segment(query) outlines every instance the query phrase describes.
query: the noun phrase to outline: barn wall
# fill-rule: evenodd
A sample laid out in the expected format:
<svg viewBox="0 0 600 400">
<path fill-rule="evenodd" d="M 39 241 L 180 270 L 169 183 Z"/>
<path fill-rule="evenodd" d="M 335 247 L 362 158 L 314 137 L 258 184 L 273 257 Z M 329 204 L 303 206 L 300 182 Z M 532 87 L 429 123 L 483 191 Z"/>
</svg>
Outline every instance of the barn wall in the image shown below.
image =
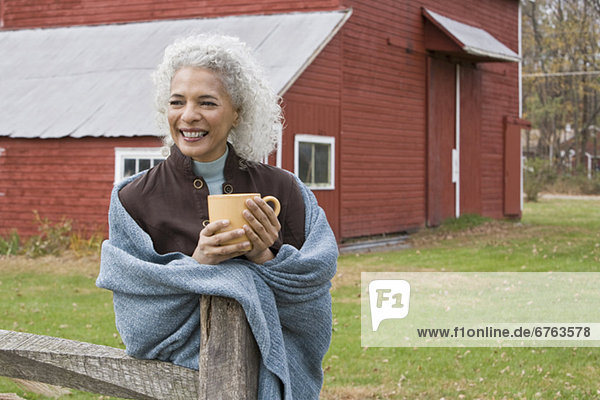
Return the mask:
<svg viewBox="0 0 600 400">
<path fill-rule="evenodd" d="M 135 138 L 113 138 L 13 139 L 0 137 L 0 149 L 5 149 L 0 154 L 0 236 L 6 236 L 15 228 L 23 238 L 37 233 L 37 227 L 33 222 L 33 210 L 37 210 L 41 217 L 58 223 L 64 216 L 75 222 L 74 227 L 75 231 L 81 230 L 87 233 L 106 232 L 107 226 L 107 216 L 110 194 L 114 180 L 114 147 L 160 147 L 162 143 L 156 138 L 151 137 Z"/>
<path fill-rule="evenodd" d="M 431 57 L 428 61 L 428 99 L 427 156 L 429 161 L 427 165 L 427 225 L 432 226 L 437 226 L 445 219 L 456 215 L 455 193 L 456 185 L 452 180 L 452 150 L 455 146 L 456 108 L 456 65 L 442 59 Z"/>
<path fill-rule="evenodd" d="M 498 218 L 503 217 L 504 157 L 504 133 L 503 120 L 504 116 L 518 117 L 518 72 L 516 66 L 507 64 L 505 65 L 485 65 L 484 69 L 483 100 L 482 109 L 483 117 L 482 121 L 483 131 L 481 144 L 482 148 L 482 199 L 483 215 Z"/>
<path fill-rule="evenodd" d="M 174 2 L 159 0 L 39 0 L 35 1 L 27 0 L 3 0 L 3 28 L 7 29 L 101 24 L 171 19 L 211 17 L 229 15 L 282 13 L 297 11 L 331 10 L 339 7 L 339 0 L 315 0 L 293 1 L 258 0 L 251 1 L 245 0 L 214 1 L 206 0 L 185 0 Z"/>
<path fill-rule="evenodd" d="M 505 116 L 518 117 L 519 110 L 518 85 L 518 63 L 480 63 L 476 66 L 481 72 L 481 143 L 481 211 L 483 215 L 496 218 L 503 218 L 504 142 L 503 120 Z M 425 7 L 461 22 L 482 28 L 486 30 L 513 51 L 518 52 L 518 1 L 510 0 L 472 0 L 460 2 L 441 2 L 431 1 L 423 2 Z"/>
<path fill-rule="evenodd" d="M 426 62 L 422 49 L 422 27 L 419 5 L 414 2 L 400 2 L 392 0 L 357 1 L 344 2 L 355 11 L 343 29 L 343 73 L 341 149 L 341 235 L 345 238 L 395 232 L 425 225 L 425 109 Z"/>
<path fill-rule="evenodd" d="M 285 120 L 285 127 L 283 135 L 282 158 L 282 168 L 294 171 L 294 135 L 301 134 L 331 136 L 335 138 L 336 142 L 335 148 L 336 174 L 335 190 L 312 190 L 320 205 L 325 210 L 328 220 L 338 239 L 340 239 L 339 186 L 339 172 L 340 106 L 341 86 L 342 78 L 340 73 L 341 67 L 341 36 L 337 35 L 325 48 L 288 91 L 284 96 L 283 104 Z"/>
<path fill-rule="evenodd" d="M 518 48 L 518 0 L 475 0 L 458 2 L 373 0 L 344 1 L 343 6 L 354 8 L 353 15 L 343 28 L 343 74 L 341 144 L 341 234 L 343 238 L 400 231 L 423 226 L 426 219 L 426 92 L 426 63 L 427 55 L 424 44 L 424 24 L 421 7 L 425 7 L 459 21 L 484 28 L 515 52 Z M 502 218 L 503 156 L 503 115 L 518 115 L 517 63 L 479 64 L 482 71 L 481 174 L 481 209 L 484 215 Z"/>
<path fill-rule="evenodd" d="M 427 205 L 427 89 L 426 85 L 427 57 L 424 42 L 422 6 L 459 21 L 484 28 L 510 48 L 517 51 L 518 0 L 466 0 L 461 2 L 374 0 L 314 0 L 283 2 L 270 0 L 213 2 L 184 0 L 176 4 L 154 0 L 133 0 L 125 3 L 112 0 L 43 0 L 36 2 L 21 0 L 3 0 L 3 29 L 138 21 L 177 18 L 212 17 L 219 15 L 325 10 L 353 7 L 353 15 L 334 39 L 284 96 L 287 126 L 284 132 L 283 167 L 293 171 L 293 134 L 304 133 L 336 136 L 336 191 L 314 191 L 326 211 L 339 240 L 360 236 L 382 234 L 414 229 L 425 225 Z M 480 135 L 481 211 L 485 216 L 503 217 L 503 117 L 518 117 L 518 68 L 516 63 L 486 63 L 477 65 L 481 76 L 481 131 Z M 44 208 L 58 218 L 58 205 L 69 201 L 55 194 L 48 202 L 40 200 L 38 187 L 48 180 L 36 177 L 36 185 L 21 189 L 31 205 Z M 74 208 L 75 214 L 81 217 L 84 224 L 104 221 L 108 198 L 104 197 L 87 210 Z M 0 203 L 18 211 L 15 215 L 2 206 L 0 222 L 9 217 L 18 227 L 31 220 L 31 209 L 24 211 L 14 202 L 9 204 L 5 196 L 0 198 Z M 98 147 L 99 157 L 113 157 L 111 139 L 89 139 Z M 55 145 L 54 152 L 61 154 L 64 146 L 74 148 L 85 139 L 70 139 Z M 71 172 L 56 179 L 79 184 Z M 41 140 L 40 149 L 52 146 L 52 141 Z M 0 168 L 8 159 L 9 151 L 0 158 Z M 51 162 L 80 164 L 76 159 Z M 22 176 L 36 176 L 33 171 L 24 170 Z M 3 175 L 0 182 L 0 193 L 5 192 Z M 109 186 L 112 182 L 112 172 L 106 172 Z M 18 148 L 28 141 L 15 141 Z M 2 147 L 10 147 L 4 138 Z M 137 141 L 131 146 L 145 146 Z M 40 155 L 37 149 L 30 154 Z"/>
</svg>

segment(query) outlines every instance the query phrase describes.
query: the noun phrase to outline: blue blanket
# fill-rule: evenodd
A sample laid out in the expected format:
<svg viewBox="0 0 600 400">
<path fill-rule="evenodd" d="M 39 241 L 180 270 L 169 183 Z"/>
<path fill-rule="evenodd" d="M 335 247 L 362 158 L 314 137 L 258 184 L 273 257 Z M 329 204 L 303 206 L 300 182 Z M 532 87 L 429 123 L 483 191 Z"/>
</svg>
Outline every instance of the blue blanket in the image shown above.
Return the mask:
<svg viewBox="0 0 600 400">
<path fill-rule="evenodd" d="M 338 251 L 336 241 L 323 211 L 318 205 L 312 193 L 300 181 L 305 204 L 305 245 L 299 250 L 289 245 L 283 245 L 274 259 L 262 265 L 239 259 L 230 260 L 218 265 L 204 265 L 181 253 L 158 254 L 154 251 L 151 239 L 135 222 L 120 203 L 117 192 L 137 175 L 115 186 L 112 193 L 109 215 L 109 239 L 103 243 L 100 272 L 96 286 L 112 290 L 117 328 L 126 347 L 127 353 L 136 358 L 165 360 L 189 368 L 198 369 L 199 338 L 199 295 L 206 294 L 233 298 L 241 304 L 258 345 L 262 357 L 259 375 L 259 399 L 318 399 L 323 380 L 322 360 L 330 344 L 332 324 L 330 282 L 336 271 Z"/>
</svg>

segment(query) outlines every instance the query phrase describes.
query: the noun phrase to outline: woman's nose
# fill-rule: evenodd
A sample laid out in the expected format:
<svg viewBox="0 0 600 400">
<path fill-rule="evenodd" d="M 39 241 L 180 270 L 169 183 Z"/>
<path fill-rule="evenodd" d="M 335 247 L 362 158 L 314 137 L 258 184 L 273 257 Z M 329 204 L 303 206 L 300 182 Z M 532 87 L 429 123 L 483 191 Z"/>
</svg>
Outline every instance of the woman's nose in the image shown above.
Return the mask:
<svg viewBox="0 0 600 400">
<path fill-rule="evenodd" d="M 182 119 L 186 122 L 193 122 L 197 120 L 201 119 L 201 115 L 198 111 L 196 106 L 190 102 L 186 104 L 182 114 Z"/>
</svg>

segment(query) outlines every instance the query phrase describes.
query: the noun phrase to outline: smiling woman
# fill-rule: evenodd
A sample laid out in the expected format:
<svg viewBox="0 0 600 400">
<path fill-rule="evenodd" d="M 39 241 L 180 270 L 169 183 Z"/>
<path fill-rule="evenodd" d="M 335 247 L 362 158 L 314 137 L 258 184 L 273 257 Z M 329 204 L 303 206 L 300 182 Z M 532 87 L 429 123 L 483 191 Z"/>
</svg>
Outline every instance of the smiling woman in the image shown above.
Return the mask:
<svg viewBox="0 0 600 400">
<path fill-rule="evenodd" d="M 160 254 L 178 250 L 203 264 L 215 264 L 241 256 L 260 265 L 274 258 L 281 246 L 286 243 L 301 248 L 304 238 L 304 223 L 303 202 L 298 185 L 293 176 L 283 170 L 255 162 L 273 151 L 273 144 L 281 125 L 281 110 L 278 99 L 246 45 L 233 37 L 213 35 L 202 35 L 183 39 L 166 48 L 163 61 L 153 75 L 156 86 L 156 98 L 159 123 L 164 128 L 164 142 L 171 156 L 164 162 L 119 191 L 119 199 L 132 217 L 152 238 L 154 247 Z M 249 200 L 245 217 L 247 224 L 240 229 L 227 230 L 229 221 L 224 220 L 208 222 L 207 196 L 224 193 L 258 193 L 277 197 L 286 210 L 277 217 L 272 209 L 259 198 Z M 235 244 L 224 244 L 245 235 L 249 239 Z"/>
<path fill-rule="evenodd" d="M 242 305 L 261 353 L 259 399 L 318 399 L 323 379 L 321 364 L 331 339 L 331 299 L 328 288 L 337 266 L 337 243 L 323 211 L 310 190 L 290 172 L 258 162 L 272 151 L 281 127 L 281 110 L 278 97 L 268 83 L 246 45 L 235 38 L 216 35 L 201 35 L 183 39 L 166 48 L 164 58 L 154 74 L 158 118 L 169 154 L 167 159 L 149 170 L 121 181 L 113 190 L 109 215 L 109 239 L 103 246 L 100 275 L 96 284 L 113 291 L 117 327 L 130 355 L 141 358 L 155 358 L 198 369 L 200 309 L 198 295 L 214 295 L 233 298 Z M 256 192 L 256 197 L 248 199 L 242 212 L 245 223 L 242 228 L 228 230 L 229 220 L 208 221 L 208 195 Z M 278 198 L 281 208 L 278 215 L 261 197 L 270 195 Z"/>
<path fill-rule="evenodd" d="M 234 109 L 238 114 L 238 126 L 229 131 L 228 140 L 244 160 L 261 161 L 275 149 L 278 135 L 282 127 L 282 119 L 279 98 L 264 75 L 263 68 L 257 62 L 247 45 L 234 37 L 215 35 L 200 35 L 180 39 L 165 49 L 164 59 L 153 74 L 153 79 L 156 87 L 155 98 L 158 125 L 163 129 L 163 141 L 168 149 L 173 145 L 170 127 L 166 125 L 175 77 L 180 70 L 189 67 L 203 69 L 212 72 L 217 80 L 210 85 L 222 86 Z"/>
<path fill-rule="evenodd" d="M 238 124 L 238 113 L 232 104 L 230 96 L 224 87 L 218 74 L 205 68 L 189 67 L 183 67 L 175 74 L 171 83 L 171 93 L 168 110 L 168 121 L 172 140 L 183 154 L 190 157 L 196 161 L 205 162 L 215 161 L 224 154 L 227 148 L 227 140 L 230 130 Z"/>
</svg>

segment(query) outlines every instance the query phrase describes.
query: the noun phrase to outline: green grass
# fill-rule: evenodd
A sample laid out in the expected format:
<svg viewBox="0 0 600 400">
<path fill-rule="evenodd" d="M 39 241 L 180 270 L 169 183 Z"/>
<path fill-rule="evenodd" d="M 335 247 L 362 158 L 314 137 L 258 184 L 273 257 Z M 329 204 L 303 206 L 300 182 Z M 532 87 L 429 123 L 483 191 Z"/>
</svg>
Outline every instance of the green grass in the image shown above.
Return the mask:
<svg viewBox="0 0 600 400">
<path fill-rule="evenodd" d="M 425 230 L 411 236 L 412 249 L 392 252 L 341 256 L 332 291 L 334 319 L 333 341 L 324 361 L 325 376 L 324 399 L 504 399 L 600 399 L 600 349 L 592 348 L 362 348 L 360 341 L 360 272 L 379 271 L 596 271 L 600 270 L 600 201 L 576 200 L 543 200 L 538 203 L 526 204 L 522 220 L 518 222 L 493 221 L 470 216 L 446 223 L 438 229 Z M 62 337 L 118 347 L 123 347 L 115 330 L 111 294 L 94 286 L 98 265 L 97 256 L 81 259 L 65 256 L 60 258 L 48 257 L 32 260 L 21 257 L 0 258 L 0 329 L 16 330 Z M 0 378 L 0 393 L 14 392 L 27 399 L 48 399 L 21 390 L 5 378 Z M 98 399 L 102 396 L 73 391 L 69 399 Z"/>
<path fill-rule="evenodd" d="M 6 301 L 2 308 L 2 326 L 12 330 L 21 330 L 36 334 L 68 336 L 75 338 L 81 338 L 94 343 L 116 347 L 120 346 L 120 341 L 116 336 L 116 330 L 114 326 L 112 300 L 110 293 L 99 290 L 94 286 L 94 278 L 72 275 L 58 277 L 48 274 L 37 274 L 28 272 L 24 273 L 3 274 L 0 286 L 0 297 Z"/>
<path fill-rule="evenodd" d="M 111 292 L 96 288 L 95 281 L 98 265 L 98 257 L 79 258 L 68 256 L 57 258 L 52 256 L 30 259 L 21 257 L 0 257 L 0 329 L 19 331 L 66 338 L 115 347 L 124 348 L 115 328 Z M 25 392 L 9 379 L 0 377 L 0 393 L 16 393 L 25 399 L 50 399 L 47 397 Z M 99 395 L 80 392 L 73 390 L 73 394 L 67 397 L 73 399 L 100 399 Z"/>
<path fill-rule="evenodd" d="M 590 348 L 362 348 L 360 341 L 360 272 L 415 271 L 427 270 L 434 271 L 600 271 L 600 201 L 566 200 L 550 200 L 526 205 L 520 222 L 492 221 L 468 216 L 457 221 L 448 221 L 440 228 L 423 231 L 412 236 L 413 248 L 401 251 L 371 254 L 351 254 L 340 257 L 338 274 L 334 280 L 334 331 L 332 345 L 325 359 L 325 396 L 329 399 L 534 399 L 539 398 L 600 399 L 600 349 Z"/>
</svg>

